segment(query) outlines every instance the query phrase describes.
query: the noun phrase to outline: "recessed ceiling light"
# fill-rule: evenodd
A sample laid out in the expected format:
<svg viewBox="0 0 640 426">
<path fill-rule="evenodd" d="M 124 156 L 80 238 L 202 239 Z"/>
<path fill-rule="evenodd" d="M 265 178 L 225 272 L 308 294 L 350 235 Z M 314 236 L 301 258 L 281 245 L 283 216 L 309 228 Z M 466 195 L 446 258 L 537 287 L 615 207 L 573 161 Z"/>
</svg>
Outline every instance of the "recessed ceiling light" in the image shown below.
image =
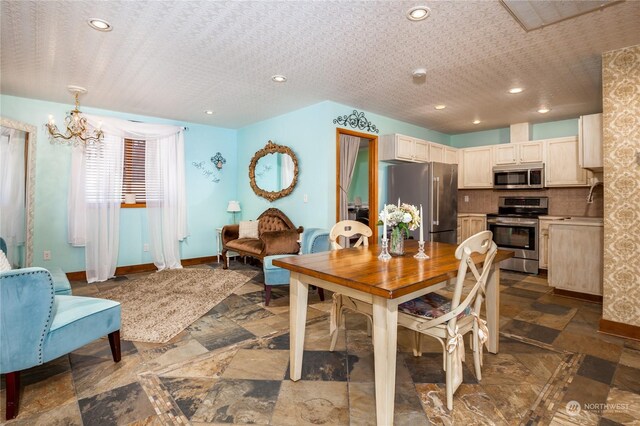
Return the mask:
<svg viewBox="0 0 640 426">
<path fill-rule="evenodd" d="M 523 92 L 524 89 L 519 87 L 516 87 L 509 89 L 509 93 L 513 94 L 517 94 Z"/>
<path fill-rule="evenodd" d="M 549 113 L 550 109 L 546 107 L 540 107 L 537 112 L 543 114 Z"/>
<path fill-rule="evenodd" d="M 211 110 L 205 110 L 204 113 L 208 115 L 212 115 L 215 113 Z"/>
<path fill-rule="evenodd" d="M 477 119 L 472 122 L 475 126 L 476 125 L 481 123 L 481 121 Z"/>
<path fill-rule="evenodd" d="M 285 76 L 281 75 L 275 75 L 271 77 L 274 82 L 281 83 L 286 82 L 287 78 Z"/>
<path fill-rule="evenodd" d="M 407 11 L 406 15 L 409 20 L 414 21 L 420 21 L 425 19 L 429 16 L 431 11 L 428 7 L 424 6 L 415 6 Z"/>
<path fill-rule="evenodd" d="M 446 108 L 446 105 L 442 104 L 438 105 L 435 105 L 434 109 L 435 108 L 437 110 L 441 110 Z"/>
<path fill-rule="evenodd" d="M 94 18 L 88 19 L 88 23 L 93 29 L 104 32 L 107 32 L 112 30 L 112 26 L 106 21 L 102 19 Z"/>
</svg>

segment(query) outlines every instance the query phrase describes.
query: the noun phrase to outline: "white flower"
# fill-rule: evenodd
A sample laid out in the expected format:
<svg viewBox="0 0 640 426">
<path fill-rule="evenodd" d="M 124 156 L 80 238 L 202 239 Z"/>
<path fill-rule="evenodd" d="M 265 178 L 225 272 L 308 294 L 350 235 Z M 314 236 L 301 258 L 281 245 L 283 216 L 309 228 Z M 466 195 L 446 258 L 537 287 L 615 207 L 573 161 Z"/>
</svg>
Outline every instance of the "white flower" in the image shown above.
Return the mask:
<svg viewBox="0 0 640 426">
<path fill-rule="evenodd" d="M 411 222 L 412 218 L 412 215 L 410 214 L 411 213 L 405 212 L 402 219 L 402 222 L 407 223 Z"/>
</svg>

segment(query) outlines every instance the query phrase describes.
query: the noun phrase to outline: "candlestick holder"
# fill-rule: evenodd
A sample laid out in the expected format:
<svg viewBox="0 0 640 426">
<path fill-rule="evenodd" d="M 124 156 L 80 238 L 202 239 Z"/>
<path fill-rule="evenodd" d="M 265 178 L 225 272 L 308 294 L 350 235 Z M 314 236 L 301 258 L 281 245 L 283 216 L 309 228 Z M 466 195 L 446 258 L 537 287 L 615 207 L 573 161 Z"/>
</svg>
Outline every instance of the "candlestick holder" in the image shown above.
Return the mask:
<svg viewBox="0 0 640 426">
<path fill-rule="evenodd" d="M 429 259 L 430 258 L 429 256 L 425 254 L 424 249 L 425 243 L 424 241 L 420 241 L 419 244 L 419 248 L 418 253 L 414 255 L 414 258 L 421 260 Z"/>
<path fill-rule="evenodd" d="M 389 260 L 391 259 L 391 255 L 389 254 L 388 247 L 388 240 L 385 235 L 385 237 L 383 237 L 381 241 L 382 249 L 380 255 L 379 253 L 378 259 L 385 261 Z"/>
</svg>

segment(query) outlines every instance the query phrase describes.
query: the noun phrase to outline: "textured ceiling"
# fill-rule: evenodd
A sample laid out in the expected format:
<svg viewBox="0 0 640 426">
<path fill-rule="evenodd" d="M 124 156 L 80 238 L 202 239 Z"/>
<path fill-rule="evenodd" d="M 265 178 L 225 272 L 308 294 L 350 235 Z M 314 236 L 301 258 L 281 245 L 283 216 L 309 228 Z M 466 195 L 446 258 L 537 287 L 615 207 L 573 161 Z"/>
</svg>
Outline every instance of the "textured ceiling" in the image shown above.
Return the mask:
<svg viewBox="0 0 640 426">
<path fill-rule="evenodd" d="M 5 94 L 69 103 L 73 101 L 66 88 L 70 83 L 86 87 L 90 92 L 81 98 L 81 105 L 227 127 L 236 128 L 325 100 L 330 100 L 444 132 L 457 133 L 506 126 L 510 123 L 550 121 L 601 111 L 601 53 L 640 43 L 640 1 L 629 1 L 527 34 L 497 1 L 213 1 L 126 1 L 1 1 L 0 16 L 0 91 Z M 412 22 L 405 18 L 405 11 L 416 4 L 427 4 L 433 12 L 426 21 Z M 112 23 L 114 30 L 105 34 L 91 29 L 85 21 L 96 16 Z M 419 66 L 427 69 L 427 78 L 415 81 L 410 72 Z M 289 77 L 285 84 L 275 84 L 269 79 L 276 73 Z M 515 85 L 525 87 L 523 94 L 509 95 L 506 90 Z M 535 111 L 543 103 L 553 110 L 543 117 Z M 446 103 L 445 110 L 435 111 L 434 104 Z M 202 113 L 208 108 L 216 112 L 211 116 Z M 479 126 L 470 123 L 476 118 L 483 121 Z"/>
</svg>

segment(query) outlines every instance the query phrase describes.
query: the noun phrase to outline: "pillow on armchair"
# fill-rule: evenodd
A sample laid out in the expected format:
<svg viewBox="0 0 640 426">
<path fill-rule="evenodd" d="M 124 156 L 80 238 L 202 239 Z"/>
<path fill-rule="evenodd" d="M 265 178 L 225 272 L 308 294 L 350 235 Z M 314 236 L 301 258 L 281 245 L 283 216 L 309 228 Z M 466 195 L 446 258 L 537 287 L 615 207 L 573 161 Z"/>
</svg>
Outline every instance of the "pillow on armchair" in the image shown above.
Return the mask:
<svg viewBox="0 0 640 426">
<path fill-rule="evenodd" d="M 259 234 L 258 229 L 259 225 L 259 221 L 240 221 L 239 226 L 239 238 L 259 238 Z"/>
<path fill-rule="evenodd" d="M 0 250 L 0 272 L 3 272 L 12 270 L 12 268 L 4 252 L 5 251 Z"/>
</svg>

